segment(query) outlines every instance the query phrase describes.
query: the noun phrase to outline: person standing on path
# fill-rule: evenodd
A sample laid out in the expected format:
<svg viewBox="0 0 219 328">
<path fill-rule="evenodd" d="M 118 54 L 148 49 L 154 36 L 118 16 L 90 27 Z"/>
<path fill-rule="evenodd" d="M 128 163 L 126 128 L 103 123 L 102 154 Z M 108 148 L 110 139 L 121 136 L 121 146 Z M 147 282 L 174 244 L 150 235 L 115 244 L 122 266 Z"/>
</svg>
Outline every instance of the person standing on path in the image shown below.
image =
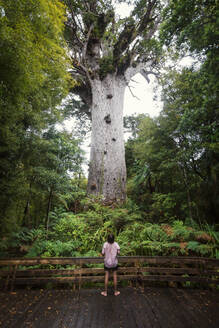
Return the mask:
<svg viewBox="0 0 219 328">
<path fill-rule="evenodd" d="M 120 252 L 120 248 L 117 242 L 114 241 L 114 236 L 113 234 L 109 234 L 107 240 L 108 241 L 104 243 L 102 250 L 102 255 L 104 256 L 104 260 L 105 280 L 105 291 L 101 292 L 101 295 L 106 296 L 107 296 L 107 292 L 109 277 L 109 272 L 113 272 L 114 291 L 114 295 L 117 296 L 121 293 L 117 290 L 117 277 L 118 261 L 117 256 Z"/>
</svg>

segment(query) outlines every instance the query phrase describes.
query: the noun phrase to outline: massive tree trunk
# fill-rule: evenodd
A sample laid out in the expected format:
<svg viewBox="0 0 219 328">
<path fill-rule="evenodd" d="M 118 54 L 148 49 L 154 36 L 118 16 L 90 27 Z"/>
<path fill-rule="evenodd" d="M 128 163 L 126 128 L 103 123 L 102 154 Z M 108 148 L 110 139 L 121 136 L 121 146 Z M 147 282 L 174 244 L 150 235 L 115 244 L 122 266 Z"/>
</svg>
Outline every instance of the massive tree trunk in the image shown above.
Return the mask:
<svg viewBox="0 0 219 328">
<path fill-rule="evenodd" d="M 69 9 L 66 24 L 69 45 L 72 49 L 72 76 L 79 82 L 73 87 L 72 92 L 79 95 L 84 105 L 80 107 L 86 114 L 91 108 L 92 126 L 92 133 L 90 163 L 88 183 L 88 194 L 100 195 L 107 201 L 124 201 L 126 197 L 125 187 L 126 183 L 126 174 L 123 132 L 123 111 L 124 91 L 130 80 L 136 73 L 141 73 L 148 81 L 148 75 L 153 73 L 155 64 L 159 55 L 158 46 L 152 47 L 158 43 L 156 33 L 160 20 L 160 0 L 143 1 L 136 1 L 135 7 L 129 17 L 122 19 L 118 16 L 114 2 L 97 0 L 87 1 L 68 0 L 66 2 Z"/>
<path fill-rule="evenodd" d="M 93 97 L 92 106 L 92 131 L 88 187 L 88 194 L 103 195 L 105 201 L 125 201 L 126 193 L 125 187 L 126 183 L 126 174 L 125 155 L 123 135 L 123 107 L 125 86 L 126 86 L 124 78 L 109 73 L 103 80 L 96 79 L 92 81 L 92 93 Z"/>
</svg>

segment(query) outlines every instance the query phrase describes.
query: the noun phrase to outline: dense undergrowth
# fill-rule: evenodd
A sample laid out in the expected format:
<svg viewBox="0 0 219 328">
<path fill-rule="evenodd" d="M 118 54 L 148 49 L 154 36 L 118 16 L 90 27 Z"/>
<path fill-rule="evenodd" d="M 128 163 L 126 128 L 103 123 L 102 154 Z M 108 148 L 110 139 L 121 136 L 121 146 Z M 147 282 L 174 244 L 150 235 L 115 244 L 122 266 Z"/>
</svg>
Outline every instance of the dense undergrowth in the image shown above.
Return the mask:
<svg viewBox="0 0 219 328">
<path fill-rule="evenodd" d="M 175 220 L 170 223 L 165 223 L 156 224 L 146 221 L 143 214 L 139 211 L 137 207 L 130 202 L 124 207 L 120 207 L 112 208 L 108 206 L 104 206 L 94 200 L 86 199 L 82 201 L 82 209 L 80 213 L 67 212 L 65 209 L 59 208 L 50 213 L 50 225 L 48 231 L 43 225 L 36 229 L 30 229 L 24 228 L 3 239 L 0 243 L 0 257 L 20 256 L 33 257 L 37 256 L 44 257 L 76 257 L 99 256 L 101 251 L 102 245 L 106 238 L 108 233 L 113 232 L 121 248 L 121 255 L 172 256 L 206 256 L 219 258 L 219 232 L 207 224 L 201 226 L 189 219 L 184 222 L 180 220 Z"/>
</svg>

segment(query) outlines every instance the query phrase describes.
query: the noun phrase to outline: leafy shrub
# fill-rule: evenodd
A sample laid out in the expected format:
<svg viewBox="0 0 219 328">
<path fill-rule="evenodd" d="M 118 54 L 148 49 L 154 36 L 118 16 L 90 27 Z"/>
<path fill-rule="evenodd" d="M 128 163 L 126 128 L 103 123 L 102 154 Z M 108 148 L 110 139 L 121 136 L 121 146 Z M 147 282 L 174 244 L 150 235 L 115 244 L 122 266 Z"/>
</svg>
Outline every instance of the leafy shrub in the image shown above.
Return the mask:
<svg viewBox="0 0 219 328">
<path fill-rule="evenodd" d="M 175 213 L 176 203 L 176 196 L 174 193 L 162 194 L 158 193 L 154 193 L 153 196 L 152 212 L 154 212 L 154 214 L 153 215 L 158 217 L 160 219 L 158 220 L 156 219 L 157 222 L 166 222 L 166 221 L 170 222 L 176 219 Z"/>
<path fill-rule="evenodd" d="M 99 203 L 96 198 L 85 198 L 82 200 L 83 206 L 83 211 L 77 214 L 67 211 L 63 208 L 58 208 L 50 214 L 50 219 L 52 223 L 48 232 L 42 225 L 37 229 L 23 229 L 0 242 L 0 256 L 8 256 L 10 247 L 14 247 L 21 251 L 21 246 L 28 257 L 42 256 L 43 257 L 57 257 L 61 256 L 65 257 L 84 256 L 98 256 L 109 233 L 114 233 L 117 241 L 120 245 L 121 249 L 121 255 L 146 255 L 151 256 L 155 255 L 172 256 L 204 256 L 219 257 L 218 247 L 219 233 L 214 228 L 204 224 L 200 229 L 199 225 L 191 220 L 187 220 L 187 224 L 180 220 L 173 220 L 172 223 L 153 224 L 149 222 L 145 222 L 144 216 L 130 200 L 126 206 L 116 206 L 110 207 Z M 134 207 L 136 211 L 132 211 Z M 187 225 L 190 221 L 191 225 Z"/>
<path fill-rule="evenodd" d="M 194 239 L 194 229 L 190 227 L 185 226 L 183 222 L 184 221 L 177 220 L 175 221 L 174 221 L 172 225 L 173 233 L 171 237 L 172 240 L 178 240 L 182 242 L 192 240 L 190 239 Z"/>
</svg>

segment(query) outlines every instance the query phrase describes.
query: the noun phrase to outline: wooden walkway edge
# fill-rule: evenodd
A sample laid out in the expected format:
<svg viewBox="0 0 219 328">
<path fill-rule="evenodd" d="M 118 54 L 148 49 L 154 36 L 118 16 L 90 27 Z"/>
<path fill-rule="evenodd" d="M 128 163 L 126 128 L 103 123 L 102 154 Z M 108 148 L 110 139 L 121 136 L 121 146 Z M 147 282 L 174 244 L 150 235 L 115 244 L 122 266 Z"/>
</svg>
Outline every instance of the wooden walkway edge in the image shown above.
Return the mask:
<svg viewBox="0 0 219 328">
<path fill-rule="evenodd" d="M 29 290 L 18 289 L 14 292 L 0 292 L 0 328 L 59 328 L 192 328 L 196 327 L 201 328 L 217 328 L 219 320 L 219 291 L 213 291 L 201 289 L 195 289 L 159 288 L 155 287 L 135 288 L 127 287 L 121 289 L 121 294 L 115 298 L 111 289 L 108 296 L 104 297 L 100 295 L 100 289 L 81 289 L 80 291 L 66 290 L 59 290 L 33 289 Z"/>
</svg>

